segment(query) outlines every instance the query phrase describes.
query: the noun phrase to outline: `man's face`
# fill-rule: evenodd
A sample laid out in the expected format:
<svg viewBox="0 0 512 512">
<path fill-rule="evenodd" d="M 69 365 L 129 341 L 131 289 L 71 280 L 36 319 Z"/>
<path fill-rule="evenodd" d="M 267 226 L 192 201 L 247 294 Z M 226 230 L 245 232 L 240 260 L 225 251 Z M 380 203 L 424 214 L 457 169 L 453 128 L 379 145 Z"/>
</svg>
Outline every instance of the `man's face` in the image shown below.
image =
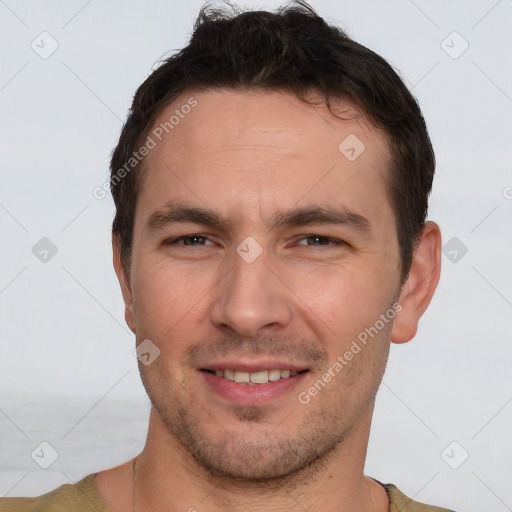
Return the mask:
<svg viewBox="0 0 512 512">
<path fill-rule="evenodd" d="M 393 212 L 385 189 L 388 155 L 384 134 L 360 118 L 338 121 L 324 108 L 315 108 L 280 92 L 235 92 L 223 90 L 193 94 L 198 104 L 168 132 L 149 154 L 136 209 L 127 318 L 140 343 L 148 338 L 161 352 L 149 366 L 139 363 L 144 386 L 170 437 L 212 473 L 254 480 L 282 476 L 303 468 L 337 449 L 349 449 L 351 439 L 367 437 L 375 395 L 387 361 L 392 307 L 400 287 L 400 259 Z M 192 95 L 186 93 L 163 111 L 155 126 L 165 123 Z M 339 212 L 339 222 L 324 222 L 314 213 Z M 188 214 L 183 208 L 207 210 L 218 218 Z M 348 119 L 358 114 L 348 103 L 338 103 Z M 231 381 L 233 371 L 235 380 L 262 380 L 262 384 Z"/>
</svg>

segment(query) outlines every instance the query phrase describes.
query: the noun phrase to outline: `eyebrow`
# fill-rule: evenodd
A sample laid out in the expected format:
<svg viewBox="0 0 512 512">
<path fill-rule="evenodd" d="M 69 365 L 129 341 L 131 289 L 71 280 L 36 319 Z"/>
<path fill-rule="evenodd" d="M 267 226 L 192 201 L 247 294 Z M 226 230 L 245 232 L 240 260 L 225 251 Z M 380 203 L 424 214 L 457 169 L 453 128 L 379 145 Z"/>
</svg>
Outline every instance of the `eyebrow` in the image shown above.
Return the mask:
<svg viewBox="0 0 512 512">
<path fill-rule="evenodd" d="M 312 205 L 276 214 L 273 227 L 286 226 L 304 226 L 312 224 L 323 224 L 346 225 L 355 229 L 363 234 L 369 235 L 372 232 L 370 223 L 365 217 L 347 208 L 337 209 L 330 207 L 322 207 L 318 205 Z"/>
<path fill-rule="evenodd" d="M 284 226 L 295 227 L 317 224 L 345 225 L 354 229 L 364 235 L 371 235 L 372 231 L 370 223 L 365 217 L 345 207 L 338 209 L 314 204 L 282 212 L 276 212 L 270 229 Z M 226 231 L 233 231 L 233 223 L 225 219 L 211 209 L 204 207 L 199 207 L 171 201 L 162 208 L 151 214 L 146 223 L 146 230 L 155 231 L 172 224 L 183 223 L 193 223 L 209 227 L 222 229 Z"/>
</svg>

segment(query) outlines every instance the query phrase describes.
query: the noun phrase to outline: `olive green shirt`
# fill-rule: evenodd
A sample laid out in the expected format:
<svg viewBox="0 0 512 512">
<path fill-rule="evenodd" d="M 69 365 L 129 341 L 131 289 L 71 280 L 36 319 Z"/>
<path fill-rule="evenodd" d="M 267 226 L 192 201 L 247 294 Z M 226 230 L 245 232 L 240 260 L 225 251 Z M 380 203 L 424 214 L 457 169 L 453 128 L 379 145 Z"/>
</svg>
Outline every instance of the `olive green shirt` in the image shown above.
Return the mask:
<svg viewBox="0 0 512 512">
<path fill-rule="evenodd" d="M 87 476 L 75 484 L 65 484 L 50 492 L 39 497 L 27 498 L 0 498 L 0 512 L 111 512 L 92 483 L 95 473 Z M 381 484 L 386 490 L 390 503 L 389 512 L 454 512 L 449 510 L 419 503 L 407 497 L 392 484 Z"/>
</svg>

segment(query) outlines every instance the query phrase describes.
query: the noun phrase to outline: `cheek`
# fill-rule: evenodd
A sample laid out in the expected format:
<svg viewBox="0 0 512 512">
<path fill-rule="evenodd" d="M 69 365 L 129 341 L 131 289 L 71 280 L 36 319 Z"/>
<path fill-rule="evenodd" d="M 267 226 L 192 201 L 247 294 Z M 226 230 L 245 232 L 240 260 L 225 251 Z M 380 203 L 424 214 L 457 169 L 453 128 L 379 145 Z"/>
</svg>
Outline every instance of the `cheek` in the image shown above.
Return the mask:
<svg viewBox="0 0 512 512">
<path fill-rule="evenodd" d="M 290 287 L 298 298 L 297 305 L 303 309 L 305 315 L 321 327 L 326 337 L 333 339 L 346 341 L 350 337 L 356 336 L 361 330 L 375 323 L 381 313 L 384 313 L 392 298 L 393 286 L 385 277 L 386 273 L 367 261 L 358 263 L 344 264 L 334 264 L 318 266 L 309 266 L 306 271 L 289 274 Z"/>
<path fill-rule="evenodd" d="M 163 341 L 170 339 L 179 339 L 199 321 L 199 317 L 204 314 L 204 310 L 208 300 L 208 292 L 214 285 L 216 281 L 212 276 L 205 272 L 201 273 L 187 265 L 171 265 L 159 263 L 147 263 L 138 267 L 134 277 L 133 295 L 134 299 L 134 311 L 137 324 L 138 336 L 151 339 L 163 351 L 172 349 L 172 345 Z"/>
<path fill-rule="evenodd" d="M 304 273 L 305 277 L 295 282 L 297 294 L 302 300 L 297 303 L 308 305 L 298 312 L 310 326 L 316 326 L 316 336 L 322 343 L 329 354 L 327 362 L 321 373 L 328 379 L 333 377 L 323 372 L 330 372 L 335 375 L 334 381 L 344 384 L 339 388 L 341 393 L 356 393 L 362 400 L 371 395 L 378 385 L 389 352 L 389 334 L 391 326 L 391 317 L 387 318 L 389 323 L 382 323 L 379 316 L 386 313 L 393 299 L 392 288 L 390 282 L 378 282 L 378 272 L 371 272 L 368 266 L 338 267 Z M 330 388 L 336 395 L 336 386 Z M 360 390 L 361 385 L 365 391 Z"/>
</svg>

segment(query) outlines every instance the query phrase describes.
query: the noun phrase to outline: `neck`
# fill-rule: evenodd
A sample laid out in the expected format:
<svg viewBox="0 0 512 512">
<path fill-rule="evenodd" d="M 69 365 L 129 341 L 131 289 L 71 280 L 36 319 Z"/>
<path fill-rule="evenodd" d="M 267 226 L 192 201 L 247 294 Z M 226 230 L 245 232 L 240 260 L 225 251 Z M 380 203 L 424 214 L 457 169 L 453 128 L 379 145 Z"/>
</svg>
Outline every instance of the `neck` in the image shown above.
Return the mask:
<svg viewBox="0 0 512 512">
<path fill-rule="evenodd" d="M 370 410 L 366 420 L 351 432 L 349 436 L 322 459 L 293 474 L 274 480 L 257 482 L 234 479 L 212 474 L 194 461 L 188 452 L 170 435 L 154 409 L 152 408 L 147 439 L 144 449 L 137 458 L 135 486 L 135 512 L 143 510 L 184 510 L 206 512 L 236 512 L 246 510 L 277 512 L 329 511 L 344 512 L 383 512 L 388 510 L 389 503 L 385 490 L 376 482 L 364 476 L 363 472 L 368 440 L 371 415 Z"/>
</svg>

